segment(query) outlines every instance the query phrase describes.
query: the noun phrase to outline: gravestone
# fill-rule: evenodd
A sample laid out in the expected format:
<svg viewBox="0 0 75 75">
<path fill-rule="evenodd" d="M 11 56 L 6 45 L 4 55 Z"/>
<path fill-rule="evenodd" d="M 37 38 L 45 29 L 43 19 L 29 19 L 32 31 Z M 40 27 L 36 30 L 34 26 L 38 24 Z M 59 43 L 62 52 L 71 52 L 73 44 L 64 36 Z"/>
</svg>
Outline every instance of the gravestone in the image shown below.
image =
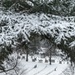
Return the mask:
<svg viewBox="0 0 75 75">
<path fill-rule="evenodd" d="M 48 63 L 48 61 L 49 60 L 45 59 L 45 63 Z"/>
<path fill-rule="evenodd" d="M 40 58 L 39 63 L 42 63 L 44 61 L 41 59 Z"/>
<path fill-rule="evenodd" d="M 22 56 L 22 59 L 25 59 L 25 56 Z"/>
<path fill-rule="evenodd" d="M 33 62 L 37 61 L 36 60 L 36 58 L 32 59 Z"/>
<path fill-rule="evenodd" d="M 59 61 L 59 64 L 62 64 L 62 61 Z"/>
<path fill-rule="evenodd" d="M 51 62 L 55 63 L 55 60 L 51 60 Z"/>
</svg>

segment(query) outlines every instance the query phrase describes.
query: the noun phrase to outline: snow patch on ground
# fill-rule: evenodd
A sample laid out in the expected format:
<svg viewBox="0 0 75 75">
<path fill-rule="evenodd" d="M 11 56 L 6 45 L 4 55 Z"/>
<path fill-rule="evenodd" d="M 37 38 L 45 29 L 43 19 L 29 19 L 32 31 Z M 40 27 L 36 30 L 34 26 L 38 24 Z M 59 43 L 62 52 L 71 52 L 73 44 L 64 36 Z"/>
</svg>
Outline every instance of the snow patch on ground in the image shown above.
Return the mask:
<svg viewBox="0 0 75 75">
<path fill-rule="evenodd" d="M 51 65 L 44 63 L 30 62 L 25 62 L 25 60 L 22 60 L 21 65 L 22 65 L 24 69 L 28 69 L 24 72 L 24 74 L 29 75 L 55 75 L 53 74 L 58 75 L 61 73 L 63 72 L 61 71 L 63 71 L 69 66 L 66 64 L 53 64 Z M 37 67 L 35 69 L 34 66 L 37 65 Z"/>
</svg>

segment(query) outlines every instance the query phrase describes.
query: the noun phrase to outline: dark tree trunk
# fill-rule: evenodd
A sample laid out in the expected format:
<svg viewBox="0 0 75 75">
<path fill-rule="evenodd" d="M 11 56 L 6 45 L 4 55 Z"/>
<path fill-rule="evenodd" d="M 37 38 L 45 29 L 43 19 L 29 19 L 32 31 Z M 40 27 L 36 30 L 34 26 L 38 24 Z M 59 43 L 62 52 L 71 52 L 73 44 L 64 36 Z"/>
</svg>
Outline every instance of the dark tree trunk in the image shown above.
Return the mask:
<svg viewBox="0 0 75 75">
<path fill-rule="evenodd" d="M 26 61 L 28 61 L 28 55 L 29 53 L 27 49 L 26 54 Z"/>
<path fill-rule="evenodd" d="M 49 57 L 49 63 L 51 66 L 51 50 L 50 48 Z"/>
<path fill-rule="evenodd" d="M 72 59 L 71 61 L 71 66 L 73 66 Z"/>
</svg>

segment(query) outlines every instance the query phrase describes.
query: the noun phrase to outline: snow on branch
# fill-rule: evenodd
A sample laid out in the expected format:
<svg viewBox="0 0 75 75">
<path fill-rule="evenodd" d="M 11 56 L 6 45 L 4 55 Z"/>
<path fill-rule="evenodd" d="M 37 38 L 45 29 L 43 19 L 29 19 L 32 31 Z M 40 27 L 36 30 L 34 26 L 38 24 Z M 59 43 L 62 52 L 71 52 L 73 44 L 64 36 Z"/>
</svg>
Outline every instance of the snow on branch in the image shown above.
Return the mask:
<svg viewBox="0 0 75 75">
<path fill-rule="evenodd" d="M 0 12 L 1 13 L 0 16 L 0 23 L 1 21 L 1 20 L 6 19 L 7 21 L 7 25 L 6 25 L 2 27 L 1 26 L 0 32 L 1 30 L 0 35 L 0 43 L 2 43 L 4 41 L 9 42 L 7 41 L 12 41 L 10 40 L 19 37 L 17 36 L 20 32 L 21 34 L 22 32 L 24 39 L 28 40 L 29 36 L 30 38 L 30 33 L 32 32 L 37 33 L 41 35 L 41 34 L 43 35 L 50 34 L 54 39 L 55 37 L 55 42 L 58 43 L 62 42 L 61 41 L 61 39 L 65 40 L 69 37 L 70 38 L 71 36 L 75 36 L 75 26 L 73 21 L 70 22 L 65 20 L 66 18 L 67 17 L 62 17 L 51 15 L 52 16 L 48 15 L 44 14 L 45 13 L 39 14 L 40 13 L 34 14 L 30 14 L 30 15 L 26 13 L 21 14 L 19 13 L 14 13 L 14 14 L 9 12 L 8 14 L 8 12 L 4 13 L 4 14 Z M 62 22 L 62 18 L 64 19 Z"/>
</svg>

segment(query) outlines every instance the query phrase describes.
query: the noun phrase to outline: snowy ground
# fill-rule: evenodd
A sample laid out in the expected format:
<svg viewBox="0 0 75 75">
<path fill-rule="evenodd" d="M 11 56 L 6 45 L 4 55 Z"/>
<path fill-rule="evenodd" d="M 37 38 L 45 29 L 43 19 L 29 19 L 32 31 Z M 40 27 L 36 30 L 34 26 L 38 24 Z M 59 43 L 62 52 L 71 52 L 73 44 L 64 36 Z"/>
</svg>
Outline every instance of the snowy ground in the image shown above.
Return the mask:
<svg viewBox="0 0 75 75">
<path fill-rule="evenodd" d="M 18 59 L 18 67 L 21 69 L 17 69 L 17 73 L 19 74 L 15 74 L 14 71 L 8 72 L 8 74 L 6 75 L 65 75 L 64 73 L 65 72 L 66 73 L 67 68 L 69 67 L 69 63 L 68 65 L 66 61 L 61 62 L 63 63 L 61 64 L 59 64 L 59 59 L 60 61 L 59 57 L 55 57 L 54 59 L 54 57 L 51 59 L 57 60 L 51 64 L 53 65 L 49 65 L 49 62 L 44 62 L 44 61 L 45 58 L 39 58 L 37 57 L 37 61 L 34 62 L 31 61 L 31 56 L 29 56 L 29 60 L 30 61 L 26 62 L 24 57 L 23 59 L 21 55 L 20 59 Z M 44 60 L 42 62 L 39 62 L 38 60 Z M 70 73 L 67 71 L 68 73 L 66 75 L 71 75 L 72 74 L 68 74 Z M 1 75 L 5 75 L 5 72 L 4 74 L 0 74 Z M 47 60 L 48 58 L 46 56 Z M 23 56 L 25 56 L 24 54 Z M 13 56 L 13 55 L 12 54 L 12 56 Z M 15 55 L 14 56 L 15 58 Z"/>
<path fill-rule="evenodd" d="M 46 60 L 44 59 L 46 58 L 41 58 L 37 57 L 37 61 L 33 62 L 31 60 L 31 56 L 29 56 L 29 62 L 26 62 L 24 58 L 22 60 L 22 55 L 20 60 L 19 58 L 20 67 L 22 70 L 20 73 L 20 74 L 25 75 L 58 75 L 62 73 L 68 66 L 67 62 L 65 61 L 62 62 L 62 64 L 59 64 L 60 57 L 59 59 L 59 57 L 55 57 L 51 58 L 56 61 L 51 64 L 53 65 L 49 65 L 49 61 L 47 62 L 43 62 Z M 39 60 L 44 60 L 41 62 L 39 62 Z M 47 57 L 46 57 L 47 60 L 49 58 Z M 24 56 L 24 55 L 23 54 L 23 56 Z"/>
<path fill-rule="evenodd" d="M 59 75 L 59 74 L 63 72 L 61 71 L 63 71 L 69 66 L 66 64 L 55 64 L 49 65 L 48 63 L 44 63 L 32 62 L 25 62 L 25 60 L 21 60 L 21 63 L 22 67 L 26 70 L 22 73 L 25 75 Z M 37 65 L 36 69 L 35 66 L 35 65 Z"/>
<path fill-rule="evenodd" d="M 62 73 L 62 71 L 63 71 L 67 68 L 67 64 L 54 64 L 50 65 L 43 63 L 41 63 L 29 62 L 28 63 L 23 60 L 22 65 L 24 66 L 25 63 L 25 67 L 23 68 L 27 69 L 24 73 L 24 74 L 29 75 L 60 75 L 58 74 Z M 34 66 L 37 65 L 37 67 L 35 69 Z"/>
</svg>

